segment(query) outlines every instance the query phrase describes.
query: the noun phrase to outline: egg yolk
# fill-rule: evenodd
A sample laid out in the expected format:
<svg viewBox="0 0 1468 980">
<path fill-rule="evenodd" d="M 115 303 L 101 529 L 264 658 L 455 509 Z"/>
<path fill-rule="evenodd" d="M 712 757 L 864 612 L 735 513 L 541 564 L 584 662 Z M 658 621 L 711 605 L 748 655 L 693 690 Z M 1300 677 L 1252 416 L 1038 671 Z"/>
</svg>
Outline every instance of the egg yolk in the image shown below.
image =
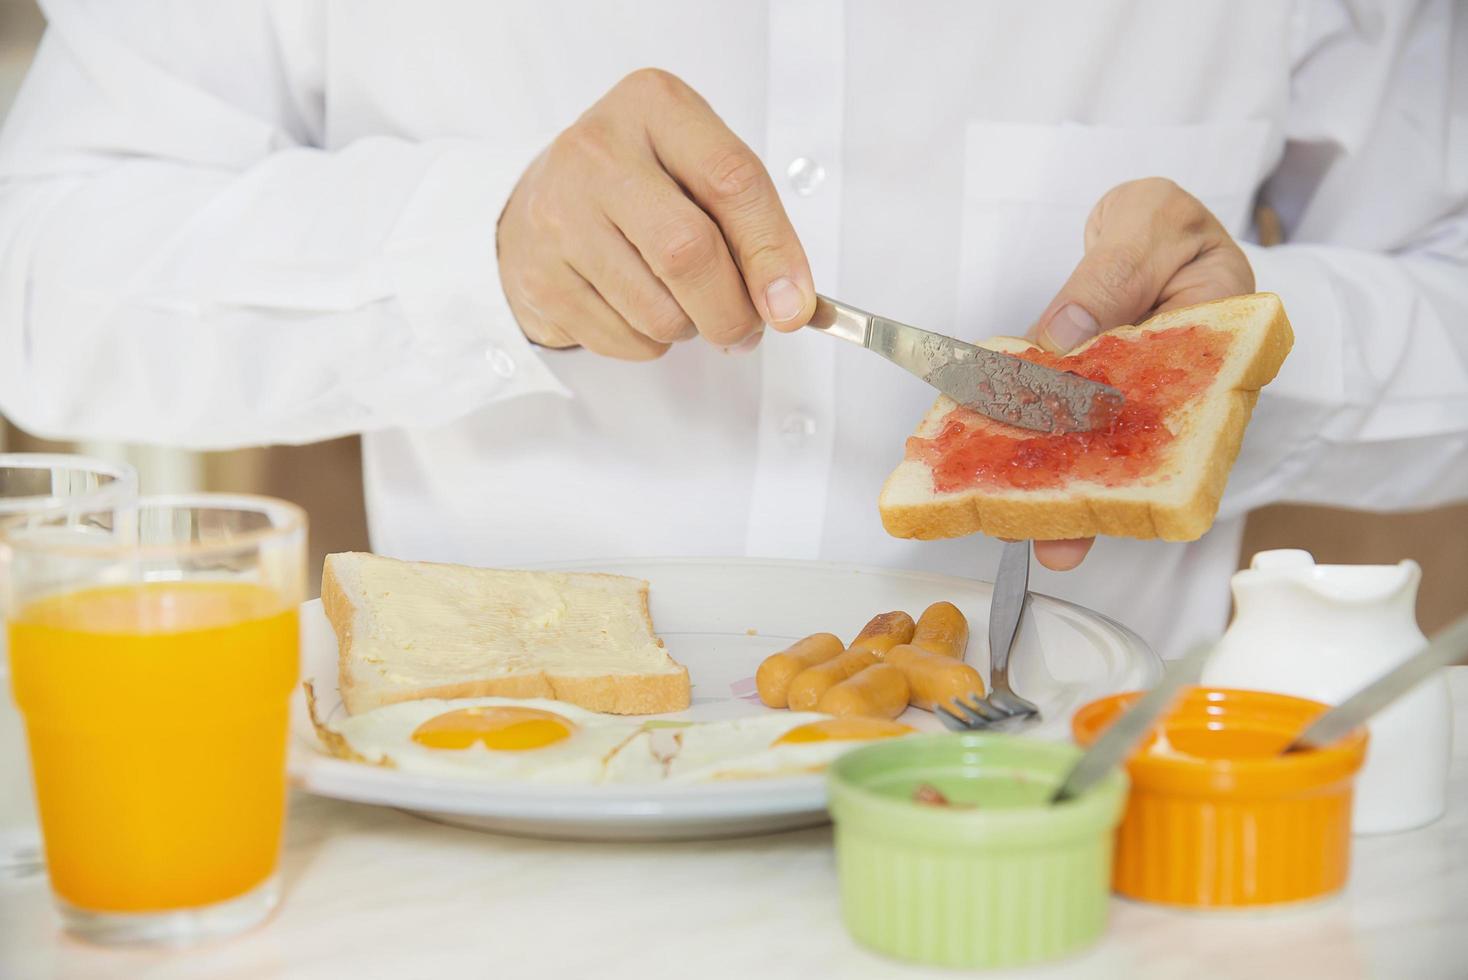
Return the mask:
<svg viewBox="0 0 1468 980">
<path fill-rule="evenodd" d="M 459 709 L 432 718 L 417 727 L 411 734 L 412 741 L 429 748 L 442 749 L 464 749 L 480 741 L 486 748 L 498 751 L 522 751 L 542 748 L 563 740 L 573 734 L 577 726 L 562 716 L 539 709 L 505 706 L 484 706 Z"/>
<path fill-rule="evenodd" d="M 899 736 L 913 732 L 910 726 L 889 720 L 854 716 L 825 719 L 797 726 L 776 739 L 773 745 L 843 740 L 868 740 Z"/>
</svg>

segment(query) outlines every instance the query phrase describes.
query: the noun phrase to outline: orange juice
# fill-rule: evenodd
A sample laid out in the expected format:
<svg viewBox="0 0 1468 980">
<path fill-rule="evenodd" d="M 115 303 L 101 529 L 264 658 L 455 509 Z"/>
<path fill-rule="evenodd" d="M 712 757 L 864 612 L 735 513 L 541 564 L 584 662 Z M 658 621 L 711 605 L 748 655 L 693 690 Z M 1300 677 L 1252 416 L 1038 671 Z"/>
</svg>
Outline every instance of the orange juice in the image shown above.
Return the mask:
<svg viewBox="0 0 1468 980">
<path fill-rule="evenodd" d="M 277 863 L 283 819 L 289 694 L 298 675 L 298 629 L 296 608 L 268 588 L 238 582 L 191 581 L 94 588 L 38 600 L 19 610 L 9 628 L 14 694 L 25 718 L 50 878 L 56 894 L 75 907 L 94 911 L 142 912 L 202 906 L 243 895 L 269 878 Z"/>
</svg>

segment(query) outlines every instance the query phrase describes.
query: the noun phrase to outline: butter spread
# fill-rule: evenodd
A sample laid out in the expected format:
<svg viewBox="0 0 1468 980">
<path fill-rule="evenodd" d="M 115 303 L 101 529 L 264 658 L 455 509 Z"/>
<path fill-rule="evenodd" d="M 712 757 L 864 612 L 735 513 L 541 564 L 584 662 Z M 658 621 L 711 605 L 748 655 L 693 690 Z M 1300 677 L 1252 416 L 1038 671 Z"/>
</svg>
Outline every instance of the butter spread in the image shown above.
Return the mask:
<svg viewBox="0 0 1468 980">
<path fill-rule="evenodd" d="M 654 636 L 646 609 L 646 582 L 633 578 L 599 574 L 509 571 L 370 560 L 359 565 L 357 601 L 370 611 L 353 647 L 362 662 L 392 665 L 384 674 L 399 683 L 427 685 L 461 681 L 466 675 L 482 679 L 525 673 L 592 676 L 610 673 L 674 673 L 680 670 Z"/>
</svg>

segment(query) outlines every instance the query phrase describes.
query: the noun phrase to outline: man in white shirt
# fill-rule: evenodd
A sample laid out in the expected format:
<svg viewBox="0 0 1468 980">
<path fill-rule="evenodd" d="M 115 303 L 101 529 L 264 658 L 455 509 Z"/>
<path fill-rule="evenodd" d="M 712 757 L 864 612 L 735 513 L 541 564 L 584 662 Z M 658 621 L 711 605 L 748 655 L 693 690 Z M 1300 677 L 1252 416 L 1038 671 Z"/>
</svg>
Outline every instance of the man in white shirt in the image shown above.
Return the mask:
<svg viewBox="0 0 1468 980">
<path fill-rule="evenodd" d="M 43 2 L 50 29 L 0 142 L 0 409 L 38 434 L 218 448 L 362 432 L 373 547 L 396 556 L 504 565 L 629 555 L 690 554 L 820 558 L 990 576 L 998 551 L 994 541 L 906 542 L 885 537 L 875 512 L 877 490 L 932 393 L 875 357 L 800 329 L 818 288 L 867 309 L 966 338 L 1030 330 L 1059 349 L 1157 308 L 1259 287 L 1282 295 L 1298 336 L 1294 353 L 1261 399 L 1213 532 L 1192 545 L 1102 539 L 1078 570 L 1037 574 L 1032 585 L 1116 615 L 1168 654 L 1222 626 L 1245 511 L 1281 498 L 1380 508 L 1426 506 L 1468 495 L 1468 23 L 1454 2 L 920 3 L 775 0 L 767 4 L 522 2 L 135 4 Z M 1256 202 L 1280 214 L 1286 245 L 1249 245 Z M 1079 562 L 1085 544 L 1046 548 L 1040 560 L 1061 568 Z"/>
</svg>

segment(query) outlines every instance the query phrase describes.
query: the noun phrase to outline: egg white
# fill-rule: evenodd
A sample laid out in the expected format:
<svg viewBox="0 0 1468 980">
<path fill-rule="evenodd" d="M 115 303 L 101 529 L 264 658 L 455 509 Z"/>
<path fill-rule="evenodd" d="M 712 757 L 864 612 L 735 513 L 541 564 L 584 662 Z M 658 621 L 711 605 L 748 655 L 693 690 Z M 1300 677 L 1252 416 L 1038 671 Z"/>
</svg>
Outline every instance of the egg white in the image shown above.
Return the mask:
<svg viewBox="0 0 1468 980">
<path fill-rule="evenodd" d="M 754 716 L 724 723 L 727 727 L 710 725 L 685 736 L 684 750 L 669 771 L 668 779 L 691 782 L 734 779 L 787 777 L 821 771 L 838 757 L 873 740 L 842 739 L 784 744 L 774 744 L 782 735 L 804 724 L 829 719 L 829 714 L 781 712 Z"/>
<path fill-rule="evenodd" d="M 871 740 L 834 740 L 775 745 L 776 740 L 796 727 L 832 717 L 814 712 L 771 711 L 735 719 L 705 722 L 634 718 L 596 713 L 557 700 L 487 697 L 445 700 L 425 699 L 397 703 L 338 720 L 324 726 L 341 736 L 360 759 L 411 773 L 478 780 L 573 784 L 687 782 L 783 777 L 819 772 L 839 756 Z M 413 741 L 411 735 L 421 724 L 446 713 L 467 708 L 496 706 L 535 708 L 559 716 L 576 727 L 570 736 L 537 749 L 493 750 L 478 741 L 463 749 L 430 748 Z"/>
<path fill-rule="evenodd" d="M 778 711 L 729 720 L 654 728 L 633 738 L 609 761 L 608 780 L 616 782 L 692 782 L 747 778 L 772 778 L 819 772 L 834 759 L 869 740 L 836 740 L 774 745 L 781 736 L 798 726 L 831 718 L 821 713 Z"/>
</svg>

